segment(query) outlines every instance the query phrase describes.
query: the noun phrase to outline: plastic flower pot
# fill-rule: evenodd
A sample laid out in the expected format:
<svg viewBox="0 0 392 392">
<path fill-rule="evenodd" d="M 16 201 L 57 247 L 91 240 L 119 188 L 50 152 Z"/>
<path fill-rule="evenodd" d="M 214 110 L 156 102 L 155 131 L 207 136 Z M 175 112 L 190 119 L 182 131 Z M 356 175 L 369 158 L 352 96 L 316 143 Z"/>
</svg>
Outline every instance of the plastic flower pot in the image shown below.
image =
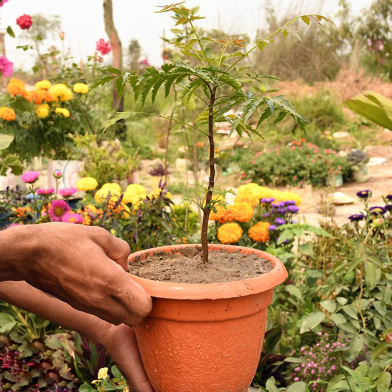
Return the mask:
<svg viewBox="0 0 392 392">
<path fill-rule="evenodd" d="M 156 392 L 246 392 L 256 372 L 262 348 L 266 325 L 267 309 L 272 300 L 273 289 L 287 278 L 287 272 L 281 261 L 266 252 L 244 247 L 210 244 L 210 250 L 233 252 L 252 253 L 270 261 L 274 267 L 270 272 L 251 279 L 224 283 L 200 284 L 184 284 L 154 281 L 137 277 L 131 274 L 131 278 L 140 284 L 153 299 L 153 310 L 136 329 L 136 336 L 142 360 L 148 376 Z M 136 252 L 129 257 L 130 264 L 142 260 L 157 252 L 178 253 L 183 249 L 197 245 L 178 245 L 157 248 Z"/>
<path fill-rule="evenodd" d="M 352 170 L 354 180 L 358 183 L 362 183 L 368 181 L 370 177 L 369 174 L 367 165 L 361 165 Z"/>
</svg>

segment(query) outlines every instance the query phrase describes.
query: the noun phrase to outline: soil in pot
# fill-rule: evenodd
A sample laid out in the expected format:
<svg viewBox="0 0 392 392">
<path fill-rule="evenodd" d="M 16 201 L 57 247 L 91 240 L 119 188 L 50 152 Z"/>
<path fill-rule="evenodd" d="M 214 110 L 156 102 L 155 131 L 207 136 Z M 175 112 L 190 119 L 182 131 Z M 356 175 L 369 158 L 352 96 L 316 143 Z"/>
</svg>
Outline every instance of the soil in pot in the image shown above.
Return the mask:
<svg viewBox="0 0 392 392">
<path fill-rule="evenodd" d="M 225 250 L 211 250 L 208 263 L 201 262 L 201 247 L 195 247 L 193 248 L 185 248 L 179 253 L 171 253 L 161 252 L 153 254 L 144 259 L 136 257 L 129 266 L 129 272 L 139 277 L 155 281 L 192 284 L 217 283 L 230 282 L 254 278 L 266 273 L 270 272 L 273 268 L 272 264 L 266 259 L 261 258 L 257 255 L 253 253 L 246 254 L 239 252 L 228 252 Z"/>
</svg>

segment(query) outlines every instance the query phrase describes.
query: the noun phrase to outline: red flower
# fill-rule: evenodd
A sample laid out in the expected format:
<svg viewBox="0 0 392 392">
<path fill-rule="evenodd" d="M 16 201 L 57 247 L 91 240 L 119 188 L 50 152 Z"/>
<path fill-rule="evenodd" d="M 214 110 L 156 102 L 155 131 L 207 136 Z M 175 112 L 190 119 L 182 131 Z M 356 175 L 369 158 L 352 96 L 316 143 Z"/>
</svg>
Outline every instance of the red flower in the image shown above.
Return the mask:
<svg viewBox="0 0 392 392">
<path fill-rule="evenodd" d="M 110 41 L 105 42 L 104 39 L 101 38 L 101 39 L 97 41 L 96 46 L 96 50 L 97 50 L 103 55 L 105 55 L 111 52 L 112 48 L 112 47 L 109 42 Z"/>
<path fill-rule="evenodd" d="M 27 30 L 31 27 L 33 23 L 32 19 L 30 15 L 25 14 L 17 18 L 16 22 L 22 30 Z"/>
</svg>

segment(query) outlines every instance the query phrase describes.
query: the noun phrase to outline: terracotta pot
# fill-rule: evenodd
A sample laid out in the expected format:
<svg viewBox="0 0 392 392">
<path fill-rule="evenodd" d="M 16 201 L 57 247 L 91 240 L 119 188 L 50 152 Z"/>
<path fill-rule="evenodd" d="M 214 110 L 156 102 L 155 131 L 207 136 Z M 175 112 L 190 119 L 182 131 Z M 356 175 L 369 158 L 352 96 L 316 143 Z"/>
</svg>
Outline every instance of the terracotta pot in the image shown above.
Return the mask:
<svg viewBox="0 0 392 392">
<path fill-rule="evenodd" d="M 269 273 L 247 280 L 224 283 L 202 284 L 183 284 L 153 281 L 131 275 L 132 279 L 139 283 L 154 300 L 152 312 L 136 329 L 137 340 L 142 360 L 148 376 L 156 392 L 246 392 L 256 372 L 263 344 L 267 315 L 267 309 L 272 300 L 273 288 L 282 283 L 287 277 L 287 272 L 281 261 L 267 253 L 250 248 L 215 244 L 210 246 L 210 250 L 223 250 L 230 252 L 252 253 L 269 260 L 273 265 L 273 269 Z M 174 253 L 193 245 L 179 245 L 156 248 L 137 252 L 130 256 L 129 262 L 136 262 L 158 252 Z"/>
</svg>

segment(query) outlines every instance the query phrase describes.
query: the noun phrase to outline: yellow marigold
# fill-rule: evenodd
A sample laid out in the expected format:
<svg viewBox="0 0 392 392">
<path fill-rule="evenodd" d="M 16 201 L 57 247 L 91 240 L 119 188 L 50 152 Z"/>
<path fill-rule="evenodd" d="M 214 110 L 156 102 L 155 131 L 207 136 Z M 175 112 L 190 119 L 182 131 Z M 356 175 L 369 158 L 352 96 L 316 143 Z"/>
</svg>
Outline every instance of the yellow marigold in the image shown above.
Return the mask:
<svg viewBox="0 0 392 392">
<path fill-rule="evenodd" d="M 23 95 L 25 91 L 25 86 L 24 82 L 18 79 L 12 78 L 7 86 L 7 91 L 13 96 L 19 95 Z"/>
<path fill-rule="evenodd" d="M 250 204 L 243 202 L 239 202 L 241 203 L 236 203 L 228 208 L 227 211 L 227 219 L 230 221 L 235 220 L 239 222 L 247 222 L 251 219 L 252 219 L 254 214 L 254 210 L 252 206 Z"/>
<path fill-rule="evenodd" d="M 250 193 L 240 193 L 235 199 L 235 203 L 237 203 L 244 202 L 249 204 L 253 207 L 254 207 L 259 204 L 260 200 L 254 195 Z"/>
<path fill-rule="evenodd" d="M 116 202 L 117 201 L 119 196 L 120 196 L 120 192 L 113 188 L 108 188 L 102 189 L 104 188 L 100 189 L 95 193 L 94 198 L 97 203 L 100 203 L 105 202 L 109 195 L 118 197 L 117 198 L 117 200 L 115 200 L 111 198 L 110 201 Z"/>
<path fill-rule="evenodd" d="M 83 191 L 91 191 L 96 189 L 98 185 L 98 183 L 96 179 L 92 177 L 85 177 L 78 180 L 76 186 L 78 190 Z"/>
<path fill-rule="evenodd" d="M 73 95 L 72 91 L 64 84 L 57 84 L 53 86 L 52 86 L 49 91 L 54 101 L 58 102 L 59 101 L 63 102 L 64 101 L 68 101 L 72 99 Z"/>
<path fill-rule="evenodd" d="M 238 195 L 243 194 L 251 193 L 250 192 L 250 190 L 255 187 L 258 187 L 259 185 L 255 183 L 250 183 L 248 184 L 242 185 L 238 188 L 237 193 Z"/>
<path fill-rule="evenodd" d="M 73 91 L 76 93 L 83 94 L 87 94 L 89 90 L 89 86 L 84 83 L 77 83 L 73 85 Z"/>
<path fill-rule="evenodd" d="M 139 195 L 135 193 L 127 191 L 123 193 L 123 200 L 122 198 L 123 203 L 128 204 L 130 203 L 134 205 L 139 205 L 141 200 L 147 195 L 143 194 L 145 195 Z"/>
<path fill-rule="evenodd" d="M 251 189 L 251 194 L 255 196 L 259 199 L 265 198 L 269 198 L 274 197 L 275 191 L 273 189 L 261 186 L 259 186 Z"/>
<path fill-rule="evenodd" d="M 263 243 L 268 241 L 270 238 L 268 229 L 271 223 L 260 221 L 249 229 L 248 232 L 249 237 L 255 242 Z"/>
<path fill-rule="evenodd" d="M 70 115 L 70 113 L 68 109 L 64 108 L 56 108 L 55 111 L 56 114 L 60 114 L 65 117 L 69 117 Z"/>
<path fill-rule="evenodd" d="M 120 185 L 116 183 L 105 183 L 102 187 L 101 189 L 113 189 L 119 194 L 121 194 L 122 190 Z"/>
<path fill-rule="evenodd" d="M 225 223 L 228 221 L 227 217 L 228 217 L 227 213 L 227 209 L 217 205 L 216 208 L 215 206 L 217 212 L 211 211 L 209 218 L 210 220 L 219 222 L 220 223 Z"/>
<path fill-rule="evenodd" d="M 236 223 L 227 223 L 223 225 L 218 229 L 218 238 L 221 243 L 226 244 L 230 244 L 238 242 L 241 239 L 243 232 L 242 228 Z"/>
<path fill-rule="evenodd" d="M 52 86 L 51 82 L 48 80 L 44 80 L 37 82 L 34 87 L 36 91 L 40 91 L 44 90 L 48 91 Z"/>
<path fill-rule="evenodd" d="M 15 116 L 15 112 L 13 109 L 6 107 L 0 107 L 0 118 L 1 118 L 6 121 L 10 121 L 10 122 L 15 120 L 16 114 Z"/>
<path fill-rule="evenodd" d="M 135 193 L 139 195 L 144 195 L 146 194 L 146 190 L 145 189 L 142 185 L 138 184 L 131 184 L 127 186 L 126 191 L 126 192 L 130 192 Z"/>
<path fill-rule="evenodd" d="M 296 205 L 298 206 L 301 204 L 302 200 L 300 196 L 296 193 L 287 191 L 281 192 L 277 191 L 275 194 L 275 202 L 286 201 L 292 200 L 295 201 Z"/>
<path fill-rule="evenodd" d="M 40 104 L 44 101 L 48 103 L 52 101 L 53 100 L 51 95 L 49 91 L 45 90 L 41 90 L 39 91 L 33 91 L 32 94 L 32 99 L 35 104 Z"/>
<path fill-rule="evenodd" d="M 97 209 L 93 204 L 89 204 L 85 206 L 84 209 L 84 210 L 89 212 L 93 214 L 96 214 L 97 213 Z"/>
<path fill-rule="evenodd" d="M 42 104 L 36 109 L 36 113 L 38 118 L 45 118 L 49 116 L 49 105 L 46 104 Z"/>
</svg>

